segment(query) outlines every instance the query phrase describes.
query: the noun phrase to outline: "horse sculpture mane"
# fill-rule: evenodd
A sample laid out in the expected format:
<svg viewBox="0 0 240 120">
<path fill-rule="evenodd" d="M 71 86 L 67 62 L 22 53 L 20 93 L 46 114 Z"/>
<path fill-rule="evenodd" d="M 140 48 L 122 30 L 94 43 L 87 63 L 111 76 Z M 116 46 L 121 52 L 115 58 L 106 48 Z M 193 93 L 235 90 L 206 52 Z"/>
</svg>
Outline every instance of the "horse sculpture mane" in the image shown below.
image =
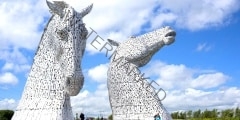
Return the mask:
<svg viewBox="0 0 240 120">
<path fill-rule="evenodd" d="M 142 78 L 143 77 L 141 73 L 138 68 L 143 66 L 147 64 L 150 60 L 153 55 L 161 48 L 166 45 L 168 45 L 174 42 L 176 33 L 169 27 L 165 27 L 155 31 L 142 35 L 138 37 L 133 37 L 122 43 L 118 43 L 112 40 L 108 41 L 113 45 L 118 46 L 115 51 L 114 55 L 112 55 L 111 60 L 108 71 L 108 87 L 110 103 L 112 110 L 114 120 L 153 120 L 155 115 L 158 114 L 161 116 L 161 120 L 171 120 L 171 116 L 169 114 L 163 106 L 160 99 L 157 94 L 155 90 L 146 79 Z"/>
<path fill-rule="evenodd" d="M 81 61 L 86 45 L 86 37 L 88 33 L 84 23 L 82 22 L 82 18 L 90 12 L 92 8 L 92 4 L 80 12 L 75 11 L 73 8 L 64 2 L 60 1 L 55 1 L 52 3 L 47 0 L 47 4 L 50 9 L 51 13 L 53 14 L 48 23 L 41 38 L 37 51 L 34 58 L 34 61 L 29 74 L 27 80 L 21 99 L 12 119 L 13 120 L 74 120 L 70 100 L 70 96 L 74 96 L 78 94 L 82 87 L 84 82 L 84 79 L 81 68 Z"/>
</svg>

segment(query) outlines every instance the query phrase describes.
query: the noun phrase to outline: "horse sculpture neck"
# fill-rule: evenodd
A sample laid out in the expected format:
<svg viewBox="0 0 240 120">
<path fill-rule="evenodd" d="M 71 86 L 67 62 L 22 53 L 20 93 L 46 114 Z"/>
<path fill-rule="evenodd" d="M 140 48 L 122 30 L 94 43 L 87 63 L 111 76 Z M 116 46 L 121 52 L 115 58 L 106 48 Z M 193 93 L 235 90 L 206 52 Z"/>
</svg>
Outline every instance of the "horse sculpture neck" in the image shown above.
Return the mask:
<svg viewBox="0 0 240 120">
<path fill-rule="evenodd" d="M 36 53 L 35 55 L 33 64 L 30 72 L 20 101 L 12 120 L 74 120 L 70 102 L 70 96 L 74 96 L 78 94 L 82 87 L 84 82 L 84 78 L 82 74 L 81 65 L 81 61 L 86 45 L 86 37 L 88 33 L 82 21 L 82 17 L 91 11 L 92 6 L 90 6 L 85 9 L 80 13 L 77 12 L 71 7 L 64 2 L 57 2 L 51 3 L 47 1 L 48 5 L 54 15 L 51 17 L 43 34 Z"/>
</svg>

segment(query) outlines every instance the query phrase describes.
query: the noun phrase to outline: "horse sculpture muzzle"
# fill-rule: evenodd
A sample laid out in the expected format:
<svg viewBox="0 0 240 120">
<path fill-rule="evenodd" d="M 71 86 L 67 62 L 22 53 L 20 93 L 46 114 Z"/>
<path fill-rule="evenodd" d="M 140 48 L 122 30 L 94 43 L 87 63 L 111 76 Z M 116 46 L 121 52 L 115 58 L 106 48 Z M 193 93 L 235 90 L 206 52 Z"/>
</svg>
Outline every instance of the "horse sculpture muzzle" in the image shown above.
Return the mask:
<svg viewBox="0 0 240 120">
<path fill-rule="evenodd" d="M 68 90 L 66 90 L 70 96 L 76 96 L 80 91 L 81 90 L 84 83 L 84 79 L 83 75 L 76 75 L 78 76 L 74 75 L 70 75 L 72 76 L 67 76 L 66 79 L 66 89 Z"/>
</svg>

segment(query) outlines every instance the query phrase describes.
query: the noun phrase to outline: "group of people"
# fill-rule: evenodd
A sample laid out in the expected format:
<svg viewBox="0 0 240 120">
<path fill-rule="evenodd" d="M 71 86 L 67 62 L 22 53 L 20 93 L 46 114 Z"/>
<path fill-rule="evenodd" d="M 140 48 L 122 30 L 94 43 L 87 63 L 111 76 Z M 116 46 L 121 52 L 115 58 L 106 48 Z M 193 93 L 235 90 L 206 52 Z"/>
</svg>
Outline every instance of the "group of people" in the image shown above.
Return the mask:
<svg viewBox="0 0 240 120">
<path fill-rule="evenodd" d="M 85 120 L 85 117 L 83 113 L 81 113 L 80 116 L 80 120 Z M 103 117 L 101 117 L 100 120 L 103 120 Z M 77 119 L 75 120 L 79 120 L 78 117 L 76 117 Z M 92 118 L 88 118 L 86 120 L 90 119 Z M 78 114 L 75 115 L 78 116 Z"/>
<path fill-rule="evenodd" d="M 160 113 L 156 114 L 154 117 L 154 120 L 161 120 L 161 116 L 158 114 Z M 85 118 L 84 114 L 82 112 L 80 115 L 80 120 L 84 120 Z"/>
</svg>

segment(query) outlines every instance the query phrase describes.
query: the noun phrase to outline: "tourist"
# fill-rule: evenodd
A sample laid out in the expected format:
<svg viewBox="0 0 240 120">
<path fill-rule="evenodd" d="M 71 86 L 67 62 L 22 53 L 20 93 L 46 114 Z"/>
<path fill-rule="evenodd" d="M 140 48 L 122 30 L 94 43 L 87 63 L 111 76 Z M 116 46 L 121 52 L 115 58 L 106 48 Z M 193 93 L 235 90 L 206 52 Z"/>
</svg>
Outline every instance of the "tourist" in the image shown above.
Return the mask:
<svg viewBox="0 0 240 120">
<path fill-rule="evenodd" d="M 83 120 L 85 119 L 85 117 L 83 113 L 80 114 L 80 119 Z"/>
</svg>

